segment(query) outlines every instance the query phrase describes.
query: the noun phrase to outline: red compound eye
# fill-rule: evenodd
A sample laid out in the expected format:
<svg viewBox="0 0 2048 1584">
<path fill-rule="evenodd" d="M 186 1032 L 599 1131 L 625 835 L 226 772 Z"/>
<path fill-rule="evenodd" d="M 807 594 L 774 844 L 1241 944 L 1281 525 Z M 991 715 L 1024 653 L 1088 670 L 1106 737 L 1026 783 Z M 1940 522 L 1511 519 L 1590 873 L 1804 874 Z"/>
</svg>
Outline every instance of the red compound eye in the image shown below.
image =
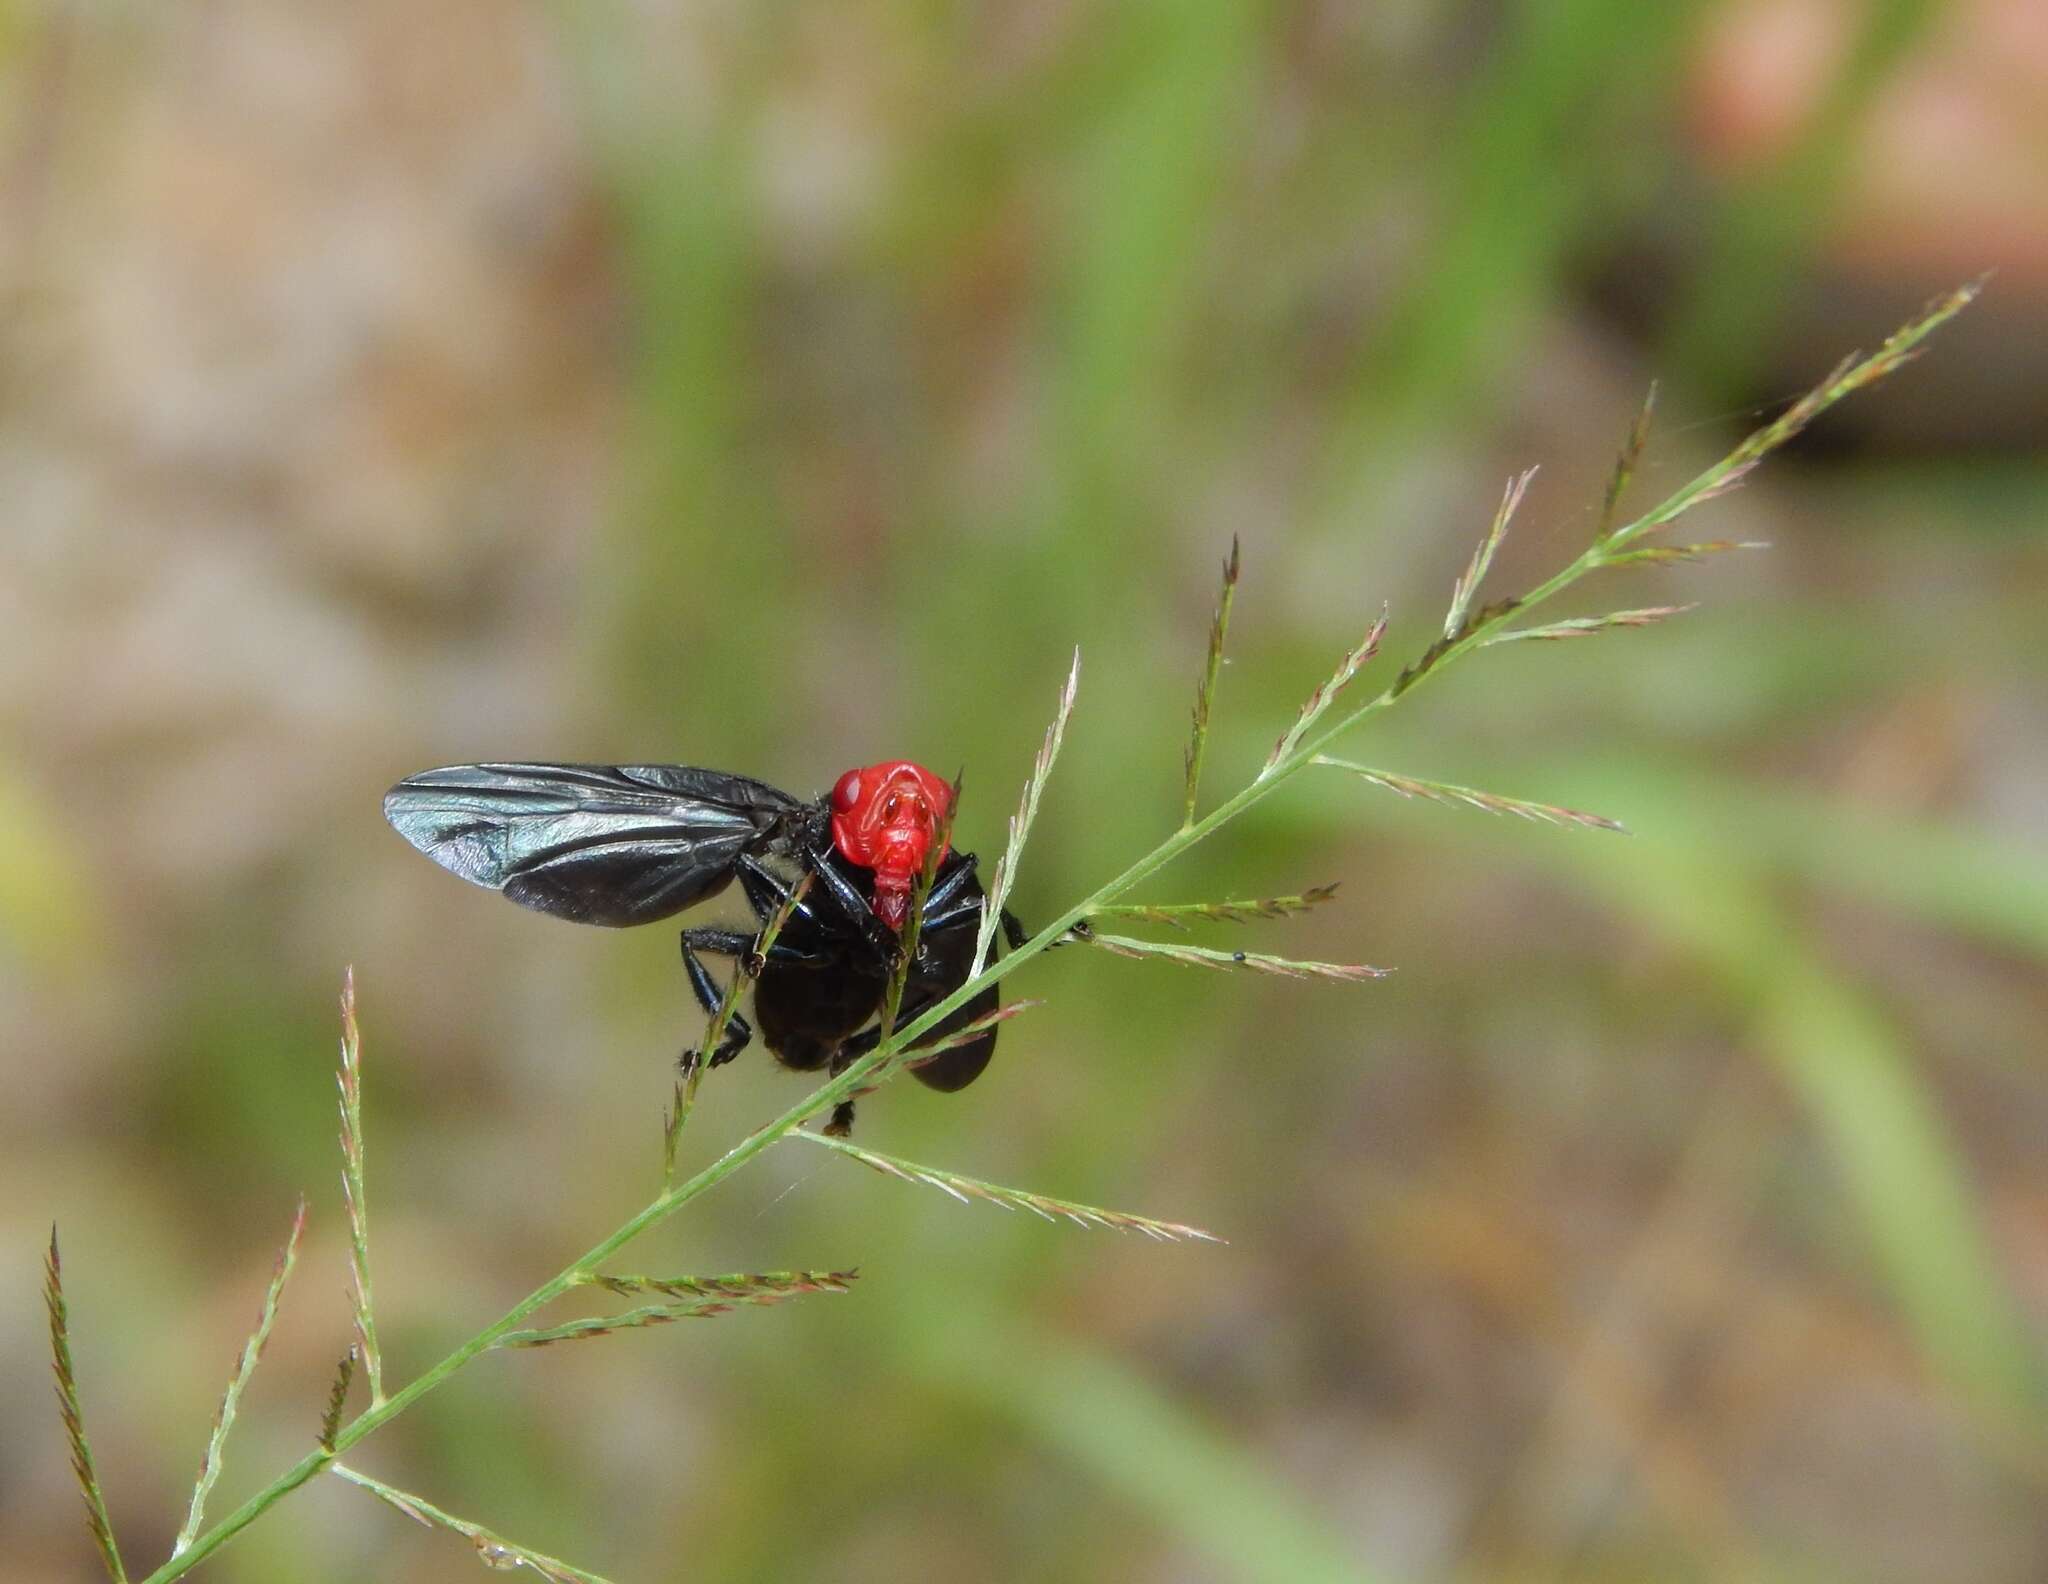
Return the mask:
<svg viewBox="0 0 2048 1584">
<path fill-rule="evenodd" d="M 842 812 L 850 813 L 858 804 L 863 788 L 861 771 L 857 769 L 848 771 L 840 777 L 833 790 L 832 799 L 834 807 Z"/>
</svg>

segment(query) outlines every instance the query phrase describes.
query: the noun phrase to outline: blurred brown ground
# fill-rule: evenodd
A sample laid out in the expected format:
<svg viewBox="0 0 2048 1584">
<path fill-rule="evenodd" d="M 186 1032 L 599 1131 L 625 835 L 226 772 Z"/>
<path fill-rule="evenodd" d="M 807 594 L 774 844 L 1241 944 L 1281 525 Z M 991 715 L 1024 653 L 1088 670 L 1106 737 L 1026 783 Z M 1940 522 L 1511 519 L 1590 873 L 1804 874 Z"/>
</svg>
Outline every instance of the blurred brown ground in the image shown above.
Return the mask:
<svg viewBox="0 0 2048 1584">
<path fill-rule="evenodd" d="M 1671 488 L 1844 353 L 1991 266 L 1990 292 L 1921 362 L 1768 469 L 1690 537 L 1769 539 L 1770 553 L 1616 583 L 1616 606 L 1703 599 L 1687 624 L 1481 660 L 1413 699 L 1358 757 L 1620 816 L 1635 845 L 1378 802 L 1350 785 L 1289 792 L 1152 888 L 1164 900 L 1346 883 L 1341 907 L 1244 935 L 1256 948 L 1401 967 L 1383 986 L 1277 986 L 1058 953 L 1013 986 L 1052 1003 L 1007 1028 L 991 1074 L 958 1098 L 890 1091 L 865 1106 L 865 1142 L 995 1180 L 1217 1227 L 1228 1249 L 1160 1248 L 1026 1222 L 789 1152 L 743 1175 L 627 1261 L 660 1272 L 861 1265 L 854 1295 L 480 1364 L 355 1455 L 362 1467 L 612 1579 L 2040 1579 L 2048 1576 L 2043 1327 L 2048 1324 L 2048 710 L 2048 465 L 2048 24 L 2030 3 L 1619 5 L 913 8 L 13 5 L 0 10 L 0 1575 L 30 1584 L 95 1576 L 47 1383 L 38 1251 L 60 1222 L 88 1420 L 133 1575 L 169 1550 L 216 1400 L 300 1190 L 313 1200 L 308 1247 L 211 1509 L 219 1515 L 306 1448 L 347 1323 L 332 1118 L 333 990 L 353 961 L 365 1016 L 378 1288 L 392 1370 L 405 1379 L 616 1224 L 652 1191 L 670 1060 L 694 1029 L 668 928 L 615 936 L 521 914 L 421 864 L 376 816 L 387 784 L 430 763 L 513 756 L 706 762 L 807 791 L 887 753 L 968 766 L 967 842 L 991 857 L 1074 642 L 1085 652 L 1081 705 L 1017 901 L 1043 917 L 1166 829 L 1215 566 L 1235 531 L 1247 556 L 1209 786 L 1230 789 L 1385 598 L 1397 612 L 1387 665 L 1419 649 L 1510 468 L 1545 466 L 1496 576 L 1521 587 L 1573 555 L 1642 387 L 1665 381 L 1643 494 Z M 461 1549 L 333 1481 L 302 1493 L 206 1568 L 220 1580 L 445 1580 L 474 1566 Z M 713 1084 L 687 1144 L 702 1158 L 802 1091 L 757 1052 Z"/>
</svg>

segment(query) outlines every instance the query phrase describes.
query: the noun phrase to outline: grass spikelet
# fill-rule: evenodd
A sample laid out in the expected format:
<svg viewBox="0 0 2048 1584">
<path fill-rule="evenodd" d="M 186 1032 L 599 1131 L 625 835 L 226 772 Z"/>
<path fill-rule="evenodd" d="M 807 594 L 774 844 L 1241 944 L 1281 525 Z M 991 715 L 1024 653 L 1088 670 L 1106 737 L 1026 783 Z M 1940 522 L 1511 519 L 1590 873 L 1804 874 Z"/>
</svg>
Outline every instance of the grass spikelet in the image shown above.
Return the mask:
<svg viewBox="0 0 2048 1584">
<path fill-rule="evenodd" d="M 1489 568 L 1510 523 L 1538 469 L 1532 467 L 1510 480 L 1489 531 L 1476 549 L 1465 571 L 1456 582 L 1443 630 L 1445 639 L 1455 638 L 1463 629 L 1473 599 Z"/>
<path fill-rule="evenodd" d="M 1644 402 L 1632 424 L 1606 488 L 1594 539 L 1596 545 L 1606 543 L 1617 525 L 1619 506 L 1647 444 L 1658 394 L 1658 385 L 1653 381 L 1647 391 Z"/>
<path fill-rule="evenodd" d="M 375 1494 L 393 1508 L 426 1527 L 440 1527 L 467 1538 L 484 1566 L 499 1570 L 529 1569 L 549 1584 L 611 1584 L 606 1578 L 511 1542 L 480 1525 L 453 1516 L 416 1495 L 393 1487 L 346 1465 L 333 1462 L 328 1471 Z"/>
<path fill-rule="evenodd" d="M 205 1503 L 220 1472 L 225 1441 L 232 1428 L 241 1395 L 258 1364 L 278 1312 L 282 1292 L 294 1266 L 307 1215 L 307 1202 L 300 1198 L 287 1241 L 277 1259 L 254 1329 L 245 1343 L 214 1419 L 186 1519 L 174 1542 L 172 1556 L 177 1557 L 189 1548 L 202 1523 Z"/>
<path fill-rule="evenodd" d="M 797 1133 L 789 1135 L 829 1147 L 883 1174 L 937 1188 L 964 1203 L 976 1198 L 1011 1209 L 1021 1208 L 1048 1220 L 1064 1219 L 1080 1226 L 1096 1226 L 1118 1231 L 1134 1231 L 1160 1242 L 1190 1240 L 1217 1243 L 1226 1241 L 1196 1227 L 1061 1200 L 1050 1196 L 996 1185 L 948 1171 L 909 1162 L 857 1146 L 846 1140 L 813 1133 Z"/>
<path fill-rule="evenodd" d="M 333 1452 L 345 1406 L 359 1358 L 359 1347 L 352 1344 L 339 1362 L 322 1418 L 318 1438 L 318 1445 L 327 1452 Z"/>
<path fill-rule="evenodd" d="M 1501 631 L 1490 635 L 1481 640 L 1483 646 L 1527 640 L 1559 640 L 1580 638 L 1611 629 L 1647 627 L 1698 608 L 1695 603 L 1619 611 L 1595 617 L 1568 619 L 1539 626 Z"/>
<path fill-rule="evenodd" d="M 491 1345 L 503 1348 L 528 1348 L 599 1337 L 622 1331 L 726 1314 L 741 1306 L 766 1307 L 809 1293 L 845 1293 L 856 1276 L 855 1270 L 832 1272 L 770 1273 L 761 1275 L 709 1278 L 588 1277 L 585 1282 L 619 1292 L 654 1291 L 694 1294 L 678 1302 L 650 1305 L 607 1316 L 590 1317 L 551 1327 L 506 1332 Z"/>
<path fill-rule="evenodd" d="M 707 1317 L 729 1312 L 734 1306 L 728 1303 L 707 1300 L 684 1304 L 650 1305 L 609 1316 L 593 1317 L 544 1328 L 514 1330 L 498 1338 L 492 1345 L 500 1349 L 545 1347 L 558 1342 L 592 1339 L 609 1335 L 619 1331 L 667 1324 L 689 1318 Z"/>
<path fill-rule="evenodd" d="M 707 1300 L 735 1303 L 771 1303 L 807 1293 L 845 1294 L 859 1275 L 857 1268 L 837 1271 L 800 1271 L 753 1273 L 695 1277 L 661 1277 L 642 1275 L 584 1274 L 574 1285 L 599 1287 L 620 1297 L 651 1293 L 682 1301 Z"/>
<path fill-rule="evenodd" d="M 691 1098 L 684 1079 L 678 1076 L 673 1082 L 672 1098 L 663 1111 L 663 1181 L 665 1190 L 674 1184 L 681 1132 L 690 1106 Z"/>
<path fill-rule="evenodd" d="M 1309 696 L 1296 721 L 1277 742 L 1255 780 L 1254 785 L 1270 776 L 1297 748 L 1309 731 L 1363 666 L 1376 655 L 1388 621 L 1388 609 L 1384 608 L 1359 645 L 1342 659 L 1332 676 Z"/>
<path fill-rule="evenodd" d="M 1691 497 L 1689 506 L 1695 507 L 1730 494 L 1746 482 L 1751 473 L 1760 465 L 1760 459 L 1753 458 L 1727 468 L 1712 481 Z"/>
<path fill-rule="evenodd" d="M 352 964 L 345 971 L 340 1003 L 342 1029 L 338 1083 L 340 1094 L 340 1142 L 344 1160 L 343 1195 L 349 1223 L 351 1246 L 351 1297 L 353 1321 L 374 1407 L 383 1402 L 382 1361 L 374 1315 L 369 1259 L 364 1138 L 361 1102 L 361 1049 Z"/>
<path fill-rule="evenodd" d="M 1179 943 L 1156 942 L 1090 931 L 1078 937 L 1118 956 L 1133 958 L 1158 958 L 1184 965 L 1258 973 L 1300 980 L 1318 979 L 1342 982 L 1359 982 L 1389 976 L 1391 969 L 1369 966 L 1289 959 L 1259 953 L 1223 951 Z"/>
<path fill-rule="evenodd" d="M 1517 799 L 1486 791 L 1387 772 L 1335 758 L 1320 755 L 1312 762 L 1346 771 L 1407 798 L 1419 799 L 1454 806 L 1466 806 L 1493 814 L 1511 815 L 1535 822 L 1564 827 L 1574 826 L 1626 833 L 1626 827 L 1611 818 L 1578 810 Z"/>
<path fill-rule="evenodd" d="M 1605 565 L 1690 563 L 1733 551 L 1771 548 L 1768 542 L 1719 540 L 1679 546 L 1646 546 L 1614 554 L 1606 559 Z"/>
<path fill-rule="evenodd" d="M 1240 549 L 1237 535 L 1233 535 L 1229 557 L 1223 565 L 1221 590 L 1210 629 L 1206 659 L 1193 710 L 1191 741 L 1184 757 L 1185 789 L 1182 829 L 1191 825 L 1194 821 L 1214 695 L 1220 671 L 1231 608 L 1240 571 Z"/>
<path fill-rule="evenodd" d="M 1107 918 L 1124 918 L 1186 930 L 1189 921 L 1243 923 L 1259 918 L 1276 919 L 1298 914 L 1333 899 L 1338 888 L 1337 882 L 1310 888 L 1296 895 L 1183 904 L 1107 904 L 1090 911 L 1089 922 Z"/>
<path fill-rule="evenodd" d="M 1508 597 L 1488 603 L 1470 614 L 1458 632 L 1450 636 L 1439 636 L 1420 657 L 1405 667 L 1388 690 L 1370 708 L 1396 701 L 1414 685 L 1442 664 L 1470 648 L 1475 637 L 1498 624 L 1523 607 L 1525 600 L 1519 597 Z"/>
<path fill-rule="evenodd" d="M 63 1292 L 57 1231 L 53 1224 L 46 1260 L 45 1298 L 51 1339 L 53 1371 L 61 1418 L 69 1446 L 73 1471 L 86 1507 L 89 1526 L 110 1578 L 117 1584 L 126 1584 L 126 1576 L 85 1430 L 68 1335 L 68 1308 Z"/>
<path fill-rule="evenodd" d="M 997 865 L 984 907 L 969 977 L 980 973 L 985 965 L 1014 879 L 1021 854 L 1038 809 L 1041 794 L 1056 760 L 1077 695 L 1080 651 L 1075 649 L 1069 674 L 1060 694 L 1054 718 L 1048 728 L 1021 797 L 1017 813 L 1009 822 L 1006 850 Z"/>
</svg>

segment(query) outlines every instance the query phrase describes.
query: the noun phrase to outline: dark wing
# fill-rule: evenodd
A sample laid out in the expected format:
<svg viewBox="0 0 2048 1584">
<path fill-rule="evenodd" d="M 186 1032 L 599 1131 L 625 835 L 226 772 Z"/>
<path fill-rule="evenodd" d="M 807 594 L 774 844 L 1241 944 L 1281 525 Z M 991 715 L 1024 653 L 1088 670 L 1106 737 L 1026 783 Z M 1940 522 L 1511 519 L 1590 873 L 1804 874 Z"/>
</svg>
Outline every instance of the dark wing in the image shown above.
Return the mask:
<svg viewBox="0 0 2048 1584">
<path fill-rule="evenodd" d="M 742 854 L 771 849 L 794 833 L 810 806 L 773 787 L 746 777 L 680 766 L 614 766 L 497 763 L 444 767 L 406 778 L 384 796 L 384 816 L 407 841 L 452 873 L 528 907 L 578 922 L 610 926 L 634 925 L 667 917 L 715 894 L 728 883 Z"/>
</svg>

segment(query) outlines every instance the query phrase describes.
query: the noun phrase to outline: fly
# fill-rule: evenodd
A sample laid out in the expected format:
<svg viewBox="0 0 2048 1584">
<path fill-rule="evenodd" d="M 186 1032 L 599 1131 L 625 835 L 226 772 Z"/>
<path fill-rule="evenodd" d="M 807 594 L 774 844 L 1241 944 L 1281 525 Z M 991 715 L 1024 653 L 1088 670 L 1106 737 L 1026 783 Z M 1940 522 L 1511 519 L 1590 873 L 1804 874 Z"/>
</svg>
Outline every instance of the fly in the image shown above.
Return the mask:
<svg viewBox="0 0 2048 1584">
<path fill-rule="evenodd" d="M 748 776 L 690 767 L 493 763 L 444 767 L 406 778 L 384 796 L 385 817 L 408 842 L 448 871 L 530 908 L 581 923 L 621 928 L 663 920 L 713 898 L 736 879 L 751 910 L 764 925 L 806 873 L 814 879 L 760 966 L 752 994 L 762 1041 L 787 1068 L 837 1074 L 880 1042 L 877 1019 L 897 957 L 913 891 L 950 810 L 949 785 L 922 766 L 901 759 L 845 772 L 826 796 L 809 802 Z M 906 977 L 899 1018 L 908 1021 L 967 982 L 986 900 L 973 855 L 942 848 L 920 918 L 918 949 Z M 724 998 L 704 956 L 742 961 L 754 955 L 758 933 L 692 925 L 681 930 L 682 957 L 692 992 L 709 1015 Z M 993 1028 L 910 1069 L 926 1085 L 948 1093 L 967 1086 L 987 1067 L 997 1038 Z M 935 1042 L 999 1008 L 998 990 L 992 985 L 939 1023 L 919 1044 Z M 753 1039 L 753 1026 L 735 1014 L 709 1060 L 711 1067 L 730 1061 Z M 847 1101 L 835 1109 L 828 1131 L 849 1132 L 854 1108 Z M 1002 930 L 1012 948 L 1024 941 L 1023 928 L 1005 909 Z"/>
</svg>

